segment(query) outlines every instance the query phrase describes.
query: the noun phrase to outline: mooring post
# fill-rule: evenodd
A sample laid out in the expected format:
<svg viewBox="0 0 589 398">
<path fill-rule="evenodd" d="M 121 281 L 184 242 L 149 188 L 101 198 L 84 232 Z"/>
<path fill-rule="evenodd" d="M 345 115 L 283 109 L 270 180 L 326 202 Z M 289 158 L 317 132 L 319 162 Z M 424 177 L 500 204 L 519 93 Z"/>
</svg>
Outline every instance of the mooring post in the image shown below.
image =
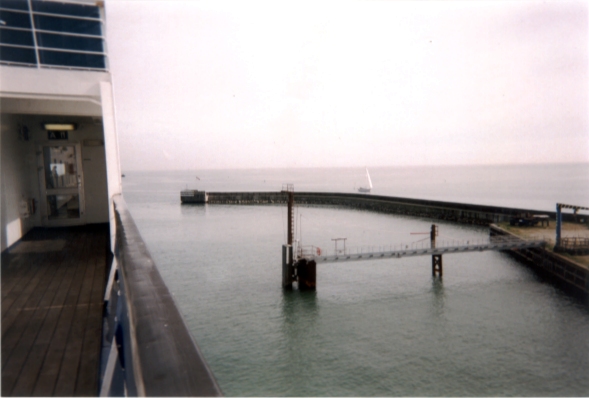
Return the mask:
<svg viewBox="0 0 589 398">
<path fill-rule="evenodd" d="M 433 254 L 432 257 L 432 277 L 438 276 L 441 278 L 443 273 L 442 260 L 442 254 Z M 438 227 L 434 224 L 432 224 L 431 229 L 430 235 L 431 247 L 433 250 L 436 246 L 436 237 L 438 234 Z"/>
</svg>

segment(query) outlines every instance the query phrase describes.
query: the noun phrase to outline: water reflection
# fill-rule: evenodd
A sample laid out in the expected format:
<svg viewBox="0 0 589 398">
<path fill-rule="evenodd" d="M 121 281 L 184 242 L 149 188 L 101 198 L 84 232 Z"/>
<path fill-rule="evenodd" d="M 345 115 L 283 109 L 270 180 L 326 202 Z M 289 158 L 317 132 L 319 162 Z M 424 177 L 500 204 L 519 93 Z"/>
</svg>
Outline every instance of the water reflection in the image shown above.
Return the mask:
<svg viewBox="0 0 589 398">
<path fill-rule="evenodd" d="M 292 347 L 298 346 L 300 342 L 308 340 L 308 333 L 313 333 L 318 316 L 317 291 L 300 291 L 297 289 L 288 290 L 284 289 L 282 295 L 282 316 L 283 322 L 281 327 L 286 344 Z"/>
<path fill-rule="evenodd" d="M 432 308 L 434 315 L 440 318 L 445 318 L 445 310 L 446 296 L 443 283 L 441 279 L 442 278 L 432 277 L 432 290 L 431 288 L 432 296 Z"/>
<path fill-rule="evenodd" d="M 301 291 L 297 289 L 287 290 L 283 289 L 282 296 L 282 323 L 280 327 L 282 338 L 284 362 L 289 364 L 288 377 L 283 379 L 284 395 L 301 395 L 300 391 L 305 391 L 305 387 L 313 377 L 307 373 L 310 366 L 305 366 L 314 355 L 317 347 L 317 342 L 321 340 L 319 313 L 316 291 Z"/>
<path fill-rule="evenodd" d="M 301 316 L 307 320 L 316 318 L 318 314 L 317 299 L 317 291 L 301 291 L 295 288 L 296 289 L 283 289 L 282 300 L 282 313 L 285 323 L 294 323 L 301 320 Z"/>
<path fill-rule="evenodd" d="M 190 215 L 207 216 L 208 214 L 208 209 L 206 204 L 182 204 L 180 207 L 180 211 L 183 217 L 184 216 L 192 216 Z"/>
</svg>

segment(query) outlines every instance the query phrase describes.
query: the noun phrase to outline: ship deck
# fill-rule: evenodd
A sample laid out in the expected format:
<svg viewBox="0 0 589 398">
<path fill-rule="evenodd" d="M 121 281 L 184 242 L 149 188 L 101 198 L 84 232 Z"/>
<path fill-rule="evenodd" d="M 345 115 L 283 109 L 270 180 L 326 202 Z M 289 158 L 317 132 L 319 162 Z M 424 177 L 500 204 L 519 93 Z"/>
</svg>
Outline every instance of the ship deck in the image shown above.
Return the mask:
<svg viewBox="0 0 589 398">
<path fill-rule="evenodd" d="M 22 240 L 2 253 L 1 263 L 2 369 L 2 396 L 21 396 L 25 395 L 44 396 L 94 396 L 98 394 L 102 324 L 103 298 L 108 270 L 107 261 L 109 257 L 109 224 L 101 224 L 78 227 L 58 228 L 35 228 L 25 235 Z"/>
</svg>

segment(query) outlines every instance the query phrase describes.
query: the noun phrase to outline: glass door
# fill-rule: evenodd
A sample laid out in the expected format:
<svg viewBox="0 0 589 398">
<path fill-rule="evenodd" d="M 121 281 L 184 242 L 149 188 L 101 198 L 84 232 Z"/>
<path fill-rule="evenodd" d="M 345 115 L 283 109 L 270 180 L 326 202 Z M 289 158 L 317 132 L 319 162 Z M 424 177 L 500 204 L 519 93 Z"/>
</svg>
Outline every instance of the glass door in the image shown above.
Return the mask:
<svg viewBox="0 0 589 398">
<path fill-rule="evenodd" d="M 42 165 L 39 169 L 42 195 L 41 202 L 41 208 L 45 226 L 62 226 L 84 224 L 84 210 L 83 183 L 81 161 L 80 144 L 67 144 L 53 145 L 45 144 L 40 149 Z"/>
</svg>

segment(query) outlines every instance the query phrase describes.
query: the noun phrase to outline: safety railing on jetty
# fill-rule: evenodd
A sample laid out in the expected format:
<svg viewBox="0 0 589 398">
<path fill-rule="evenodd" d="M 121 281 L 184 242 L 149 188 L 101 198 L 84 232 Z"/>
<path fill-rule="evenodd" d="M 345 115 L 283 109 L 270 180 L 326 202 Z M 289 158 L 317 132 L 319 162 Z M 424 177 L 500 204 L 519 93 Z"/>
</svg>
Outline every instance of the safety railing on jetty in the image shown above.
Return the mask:
<svg viewBox="0 0 589 398">
<path fill-rule="evenodd" d="M 221 396 L 221 391 L 212 373 L 189 332 L 172 296 L 157 269 L 126 206 L 123 196 L 114 197 L 114 205 L 116 233 L 115 254 L 105 296 L 105 309 L 101 382 L 100 396 Z"/>
<path fill-rule="evenodd" d="M 323 253 L 322 252 L 321 248 L 311 245 L 307 245 L 309 246 L 297 246 L 295 253 L 297 254 L 297 258 L 312 258 L 315 256 L 319 256 Z"/>
<path fill-rule="evenodd" d="M 361 260 L 387 258 L 397 258 L 411 256 L 458 253 L 476 251 L 499 250 L 507 250 L 517 248 L 542 247 L 547 243 L 545 239 L 532 237 L 525 239 L 506 236 L 490 236 L 492 237 L 459 240 L 455 239 L 437 240 L 432 248 L 431 240 L 427 239 L 414 242 L 375 246 L 366 246 L 348 247 L 343 250 L 321 252 L 312 250 L 302 251 L 300 257 L 319 262 L 335 262 Z"/>
</svg>

